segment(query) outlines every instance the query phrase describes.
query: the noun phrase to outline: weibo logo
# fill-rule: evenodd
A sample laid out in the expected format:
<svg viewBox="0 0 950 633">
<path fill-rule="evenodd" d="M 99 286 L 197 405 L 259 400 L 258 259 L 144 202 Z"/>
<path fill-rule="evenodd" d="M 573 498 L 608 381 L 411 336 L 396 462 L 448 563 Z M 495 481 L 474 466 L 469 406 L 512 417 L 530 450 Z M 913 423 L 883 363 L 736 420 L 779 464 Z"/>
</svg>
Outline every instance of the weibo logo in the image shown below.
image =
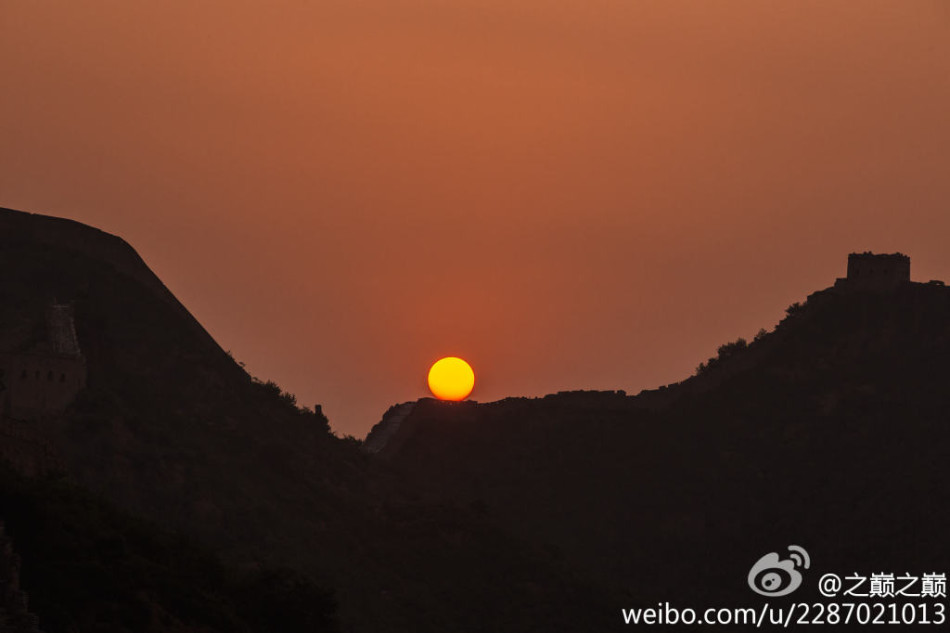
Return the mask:
<svg viewBox="0 0 950 633">
<path fill-rule="evenodd" d="M 788 548 L 790 553 L 788 558 L 780 559 L 778 553 L 774 552 L 767 554 L 758 560 L 749 572 L 748 581 L 750 588 L 758 594 L 770 597 L 778 597 L 787 595 L 795 591 L 802 584 L 802 575 L 799 569 L 808 569 L 810 565 L 810 559 L 808 553 L 801 547 L 791 544 Z"/>
</svg>

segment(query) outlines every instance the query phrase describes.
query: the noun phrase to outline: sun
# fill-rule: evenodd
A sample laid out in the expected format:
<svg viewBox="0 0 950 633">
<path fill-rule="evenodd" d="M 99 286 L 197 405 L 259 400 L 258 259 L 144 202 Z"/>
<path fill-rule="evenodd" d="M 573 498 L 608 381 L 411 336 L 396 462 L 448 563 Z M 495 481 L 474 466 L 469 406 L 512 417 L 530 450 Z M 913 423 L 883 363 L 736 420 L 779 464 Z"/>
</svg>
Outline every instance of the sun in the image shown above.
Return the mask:
<svg viewBox="0 0 950 633">
<path fill-rule="evenodd" d="M 428 374 L 428 383 L 430 390 L 435 397 L 441 400 L 460 401 L 469 396 L 474 386 L 475 377 L 472 367 L 464 360 L 457 357 L 445 357 L 434 363 L 431 367 Z"/>
</svg>

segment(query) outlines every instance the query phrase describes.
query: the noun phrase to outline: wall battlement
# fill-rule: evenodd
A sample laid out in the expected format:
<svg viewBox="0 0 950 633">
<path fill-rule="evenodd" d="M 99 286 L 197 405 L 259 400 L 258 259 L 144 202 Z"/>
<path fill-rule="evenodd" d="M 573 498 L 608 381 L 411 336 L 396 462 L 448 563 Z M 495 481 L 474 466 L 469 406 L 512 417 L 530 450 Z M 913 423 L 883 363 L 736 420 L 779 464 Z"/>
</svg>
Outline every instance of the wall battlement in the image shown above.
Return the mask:
<svg viewBox="0 0 950 633">
<path fill-rule="evenodd" d="M 47 308 L 45 317 L 46 333 L 45 339 L 25 350 L 0 352 L 0 416 L 22 420 L 61 414 L 86 385 L 86 364 L 78 343 L 71 305 L 52 304 Z"/>
<path fill-rule="evenodd" d="M 883 254 L 877 254 L 868 251 L 860 253 L 852 253 L 848 255 L 847 276 L 836 280 L 835 287 L 841 289 L 890 290 L 902 283 L 910 281 L 910 257 L 901 253 Z"/>
</svg>

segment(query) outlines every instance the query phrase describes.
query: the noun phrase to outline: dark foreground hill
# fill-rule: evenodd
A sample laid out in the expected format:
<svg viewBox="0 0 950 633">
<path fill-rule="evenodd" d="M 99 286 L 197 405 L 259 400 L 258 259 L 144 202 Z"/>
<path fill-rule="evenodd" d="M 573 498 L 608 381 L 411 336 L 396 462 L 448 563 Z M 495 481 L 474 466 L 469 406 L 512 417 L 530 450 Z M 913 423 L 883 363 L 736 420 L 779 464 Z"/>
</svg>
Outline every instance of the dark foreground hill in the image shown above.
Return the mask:
<svg viewBox="0 0 950 633">
<path fill-rule="evenodd" d="M 240 569 L 226 567 L 213 553 L 180 536 L 168 534 L 143 521 L 135 519 L 64 481 L 48 478 L 26 479 L 0 464 L 0 506 L 4 523 L 0 523 L 0 584 L 9 590 L 0 592 L 0 632 L 35 633 L 40 625 L 44 631 L 79 631 L 101 633 L 222 630 L 243 633 L 328 632 L 337 631 L 333 598 L 295 570 L 270 568 Z M 11 600 L 10 582 L 29 589 Z"/>
<path fill-rule="evenodd" d="M 950 485 L 947 466 L 950 444 L 950 290 L 941 286 L 907 283 L 887 292 L 824 291 L 813 294 L 804 306 L 793 306 L 774 332 L 722 348 L 722 357 L 684 383 L 631 398 L 615 393 L 581 392 L 484 404 L 420 401 L 396 428 L 385 420 L 368 436 L 367 445 L 386 432 L 392 435 L 377 454 L 430 498 L 465 500 L 506 530 L 545 545 L 606 590 L 622 590 L 624 607 L 648 607 L 665 600 L 677 605 L 744 606 L 761 600 L 746 585 L 750 567 L 767 552 L 787 553 L 787 545 L 803 545 L 813 560 L 799 599 L 820 599 L 816 583 L 823 573 L 945 573 L 950 566 Z"/>
<path fill-rule="evenodd" d="M 343 630 L 368 631 L 527 630 L 568 631 L 592 619 L 582 611 L 601 599 L 549 554 L 489 524 L 473 510 L 450 500 L 422 501 L 360 450 L 358 442 L 334 438 L 323 415 L 299 407 L 275 385 L 254 380 L 211 338 L 123 240 L 75 222 L 0 209 L 0 352 L 35 360 L 31 350 L 49 349 L 51 333 L 43 330 L 43 313 L 52 301 L 71 305 L 87 375 L 85 388 L 65 411 L 26 417 L 13 411 L 0 425 L 0 453 L 47 474 L 63 471 L 69 481 L 163 531 L 177 531 L 221 556 L 227 565 L 240 569 L 284 567 L 301 571 L 336 597 Z M 18 372 L 4 377 L 12 394 L 32 384 L 58 385 L 58 371 Z M 30 593 L 31 553 L 22 550 L 24 589 Z M 0 506 L 0 521 L 12 510 Z"/>
</svg>

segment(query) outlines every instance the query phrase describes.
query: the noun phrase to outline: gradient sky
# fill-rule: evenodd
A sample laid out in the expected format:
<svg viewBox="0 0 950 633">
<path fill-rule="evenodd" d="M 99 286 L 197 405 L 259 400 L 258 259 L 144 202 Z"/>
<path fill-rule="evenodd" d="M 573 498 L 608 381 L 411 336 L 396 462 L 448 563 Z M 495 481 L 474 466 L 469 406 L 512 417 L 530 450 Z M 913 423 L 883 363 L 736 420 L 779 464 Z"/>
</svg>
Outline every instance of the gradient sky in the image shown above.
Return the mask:
<svg viewBox="0 0 950 633">
<path fill-rule="evenodd" d="M 693 2 L 614 0 L 165 0 L 161 2 L 4 0 L 0 7 L 0 205 L 80 220 L 124 237 L 221 344 L 260 378 L 275 380 L 303 404 L 322 403 L 336 432 L 363 436 L 390 405 L 426 395 L 425 371 L 441 355 L 461 355 L 475 366 L 477 401 L 584 388 L 641 390 L 685 378 L 722 343 L 775 325 L 788 305 L 844 276 L 847 252 L 867 249 L 910 253 L 914 280 L 950 277 L 950 2 L 932 1 Z"/>
</svg>

